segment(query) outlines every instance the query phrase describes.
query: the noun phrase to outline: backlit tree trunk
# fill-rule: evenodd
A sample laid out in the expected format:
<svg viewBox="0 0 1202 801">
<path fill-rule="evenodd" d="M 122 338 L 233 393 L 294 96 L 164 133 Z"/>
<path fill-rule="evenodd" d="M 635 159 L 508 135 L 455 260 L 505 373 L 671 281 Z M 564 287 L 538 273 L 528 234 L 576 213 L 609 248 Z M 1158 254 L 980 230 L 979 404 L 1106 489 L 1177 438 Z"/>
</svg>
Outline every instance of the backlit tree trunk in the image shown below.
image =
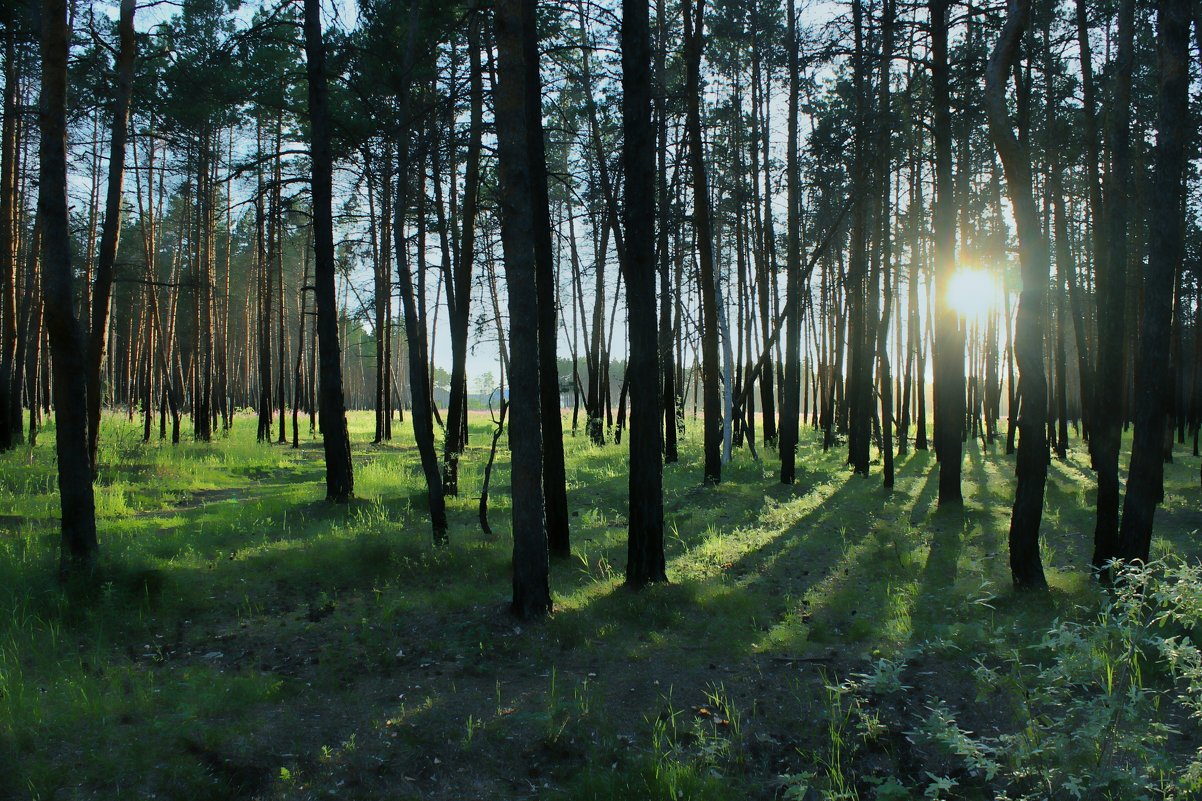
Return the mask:
<svg viewBox="0 0 1202 801">
<path fill-rule="evenodd" d="M 955 270 L 955 209 L 951 156 L 952 140 L 950 104 L 948 53 L 948 18 L 949 0 L 931 0 L 929 5 L 931 18 L 931 63 L 934 116 L 933 131 L 935 154 L 935 195 L 933 217 L 933 247 L 936 300 L 934 311 L 935 328 L 933 344 L 935 416 L 935 448 L 939 466 L 939 505 L 962 503 L 961 475 L 963 430 L 965 414 L 964 333 L 956 312 L 949 303 L 949 285 Z"/>
<path fill-rule="evenodd" d="M 1048 465 L 1046 420 L 1048 408 L 1044 353 L 1044 337 L 1049 273 L 1048 244 L 1033 193 L 1030 158 L 1026 146 L 1015 136 L 1006 103 L 1005 88 L 1018 56 L 1019 43 L 1030 19 L 1031 0 L 1008 0 L 1006 22 L 986 68 L 986 110 L 991 135 L 1002 163 L 1018 229 L 1022 285 L 1017 316 L 1014 349 L 1019 371 L 1021 407 L 1016 475 L 1017 487 L 1012 513 L 1009 538 L 1011 574 L 1016 588 L 1046 588 L 1039 550 L 1039 532 Z"/>
</svg>

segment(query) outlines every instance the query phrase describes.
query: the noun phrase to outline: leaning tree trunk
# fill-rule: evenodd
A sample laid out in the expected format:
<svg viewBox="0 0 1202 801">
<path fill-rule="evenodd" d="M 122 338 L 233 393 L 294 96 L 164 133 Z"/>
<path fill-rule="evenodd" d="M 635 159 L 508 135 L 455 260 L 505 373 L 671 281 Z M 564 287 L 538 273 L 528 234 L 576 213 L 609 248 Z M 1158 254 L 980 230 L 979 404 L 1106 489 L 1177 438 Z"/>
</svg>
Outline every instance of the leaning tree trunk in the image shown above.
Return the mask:
<svg viewBox="0 0 1202 801">
<path fill-rule="evenodd" d="M 1144 285 L 1144 310 L 1139 359 L 1136 364 L 1135 428 L 1117 555 L 1126 560 L 1148 560 L 1154 513 L 1162 494 L 1165 418 L 1170 404 L 1170 381 L 1168 370 L 1174 282 L 1184 257 L 1183 178 L 1188 167 L 1185 150 L 1190 134 L 1188 99 L 1189 77 L 1188 48 L 1190 0 L 1160 0 L 1158 8 L 1159 105 L 1153 179 L 1153 207 L 1149 216 L 1149 256 Z"/>
<path fill-rule="evenodd" d="M 101 369 L 109 333 L 108 328 L 115 263 L 121 229 L 122 213 L 122 192 L 130 101 L 132 96 L 136 50 L 134 24 L 135 0 L 121 0 L 118 28 L 120 44 L 117 59 L 117 86 L 110 142 L 110 153 L 105 212 L 92 295 L 91 328 L 87 357 L 89 457 L 94 470 L 96 462 L 101 401 Z"/>
<path fill-rule="evenodd" d="M 1030 157 L 1025 145 L 1015 136 L 1006 103 L 1005 89 L 1009 74 L 1017 61 L 1019 44 L 1030 19 L 1031 0 L 1008 0 L 1006 21 L 987 65 L 985 103 L 990 132 L 1003 166 L 1018 231 L 1022 279 L 1014 346 L 1019 370 L 1021 410 L 1016 470 L 1017 486 L 1009 533 L 1010 565 L 1016 588 L 1042 588 L 1047 587 L 1039 551 L 1039 532 L 1048 465 L 1046 420 L 1048 411 L 1046 375 L 1044 369 L 1044 332 L 1049 275 L 1048 246 L 1033 193 Z"/>
<path fill-rule="evenodd" d="M 91 466 L 88 447 L 85 364 L 83 336 L 73 309 L 72 274 L 68 212 L 66 143 L 67 127 L 67 87 L 69 32 L 66 0 L 43 0 L 41 37 L 42 75 L 39 120 L 41 135 L 38 210 L 42 223 L 42 274 L 45 322 L 52 354 L 53 387 L 61 519 L 60 576 L 92 572 L 98 554 Z"/>
<path fill-rule="evenodd" d="M 551 611 L 548 549 L 543 480 L 541 400 L 539 374 L 539 337 L 536 239 L 528 127 L 531 115 L 527 42 L 537 33 L 526 26 L 533 21 L 534 0 L 497 0 L 495 7 L 495 34 L 497 46 L 497 82 L 494 93 L 499 164 L 501 227 L 509 300 L 510 322 L 510 419 L 512 463 L 513 596 L 510 610 L 521 619 L 542 617 Z"/>
<path fill-rule="evenodd" d="M 405 234 L 405 216 L 408 205 L 408 183 L 411 179 L 409 159 L 410 143 L 407 135 L 403 135 L 398 147 L 397 189 L 394 204 L 393 237 L 407 345 L 413 431 L 426 483 L 434 544 L 445 544 L 448 534 L 444 494 L 435 445 L 433 410 L 425 319 L 416 295 Z M 407 100 L 402 102 L 403 115 L 407 110 Z M 419 273 L 418 281 L 425 280 Z M 414 45 L 411 37 L 410 48 Z"/>
<path fill-rule="evenodd" d="M 304 0 L 304 26 L 311 136 L 312 183 L 315 265 L 315 293 L 321 379 L 320 386 L 319 413 L 326 467 L 327 499 L 339 503 L 348 502 L 353 496 L 353 473 L 343 394 L 335 287 L 335 259 L 332 218 L 332 154 L 329 110 L 320 15 L 320 0 Z"/>
</svg>

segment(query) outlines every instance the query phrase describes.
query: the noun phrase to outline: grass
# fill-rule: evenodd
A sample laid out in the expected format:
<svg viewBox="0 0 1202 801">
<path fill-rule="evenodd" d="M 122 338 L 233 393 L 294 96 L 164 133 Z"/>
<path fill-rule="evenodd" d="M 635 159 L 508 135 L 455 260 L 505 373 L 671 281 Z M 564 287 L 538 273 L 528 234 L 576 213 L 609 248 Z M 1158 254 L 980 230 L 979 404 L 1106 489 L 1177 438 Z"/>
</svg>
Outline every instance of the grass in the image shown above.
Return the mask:
<svg viewBox="0 0 1202 801">
<path fill-rule="evenodd" d="M 776 483 L 774 453 L 761 463 L 738 451 L 718 488 L 701 488 L 698 425 L 683 438 L 681 462 L 664 470 L 669 584 L 632 595 L 621 586 L 625 549 L 626 446 L 593 447 L 582 434 L 565 439 L 573 557 L 551 566 L 556 612 L 544 625 L 519 625 L 505 614 L 509 590 L 508 454 L 499 454 L 489 506 L 496 537 L 480 534 L 475 511 L 492 426 L 475 416 L 461 468 L 461 496 L 450 501 L 451 545 L 432 549 L 424 487 L 407 424 L 393 444 L 370 445 L 372 416 L 351 415 L 357 499 L 346 507 L 325 505 L 320 442 L 309 436 L 300 449 L 255 443 L 253 418 L 240 416 L 230 434 L 213 443 L 141 444 L 139 428 L 116 414 L 104 419 L 96 497 L 103 570 L 96 586 L 64 588 L 55 581 L 58 512 L 51 428 L 37 445 L 0 456 L 0 797 L 43 799 L 117 798 L 427 798 L 698 799 L 778 797 L 782 777 L 821 772 L 851 757 L 830 754 L 830 681 L 923 647 L 925 656 L 905 678 L 966 707 L 975 703 L 967 680 L 976 659 L 1038 641 L 1053 620 L 1091 615 L 1100 594 L 1087 578 L 1094 491 L 1086 453 L 1076 440 L 1067 460 L 1053 460 L 1043 528 L 1050 594 L 1014 595 L 1005 552 L 1014 463 L 997 448 L 966 445 L 963 509 L 937 510 L 934 455 L 920 451 L 898 460 L 896 489 L 848 474 L 841 449 L 824 454 L 816 437 L 804 437 L 797 485 Z M 1197 459 L 1181 455 L 1167 470 L 1167 501 L 1157 515 L 1156 551 L 1197 555 Z M 896 748 L 859 756 L 863 787 L 893 786 L 884 777 L 922 770 Z"/>
</svg>

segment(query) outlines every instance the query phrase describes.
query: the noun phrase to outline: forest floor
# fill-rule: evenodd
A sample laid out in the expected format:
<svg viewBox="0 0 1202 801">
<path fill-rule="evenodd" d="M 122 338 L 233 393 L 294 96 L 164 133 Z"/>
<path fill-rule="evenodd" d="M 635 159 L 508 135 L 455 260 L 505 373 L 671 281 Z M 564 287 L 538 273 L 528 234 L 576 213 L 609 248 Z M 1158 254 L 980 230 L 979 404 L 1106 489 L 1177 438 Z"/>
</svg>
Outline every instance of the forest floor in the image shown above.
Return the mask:
<svg viewBox="0 0 1202 801">
<path fill-rule="evenodd" d="M 555 613 L 547 622 L 522 625 L 509 616 L 508 460 L 499 452 L 490 507 L 495 536 L 483 536 L 475 516 L 492 425 L 474 415 L 457 499 L 450 499 L 451 545 L 433 549 L 418 458 L 405 424 L 392 444 L 370 445 L 372 415 L 351 415 L 357 501 L 343 507 L 325 504 L 320 441 L 307 436 L 300 447 L 255 444 L 253 418 L 241 415 L 229 436 L 210 444 L 142 444 L 139 427 L 116 415 L 104 420 L 97 492 L 102 578 L 88 587 L 63 587 L 55 581 L 58 512 L 51 428 L 38 442 L 0 457 L 0 798 L 310 799 L 655 799 L 892 798 L 986 795 L 981 778 L 924 748 L 914 733 L 937 707 L 955 715 L 965 731 L 1002 731 L 1010 717 L 978 679 L 978 666 L 1037 645 L 1058 620 L 1095 618 L 1103 593 L 1088 576 L 1095 491 L 1083 444 L 1052 463 L 1042 533 L 1050 593 L 1017 595 L 1010 588 L 1006 542 L 1014 461 L 999 445 L 966 444 L 963 509 L 937 510 L 934 454 L 917 451 L 898 460 L 896 489 L 885 492 L 876 462 L 869 480 L 849 474 L 842 448 L 825 453 L 807 428 L 795 486 L 779 485 L 775 453 L 758 462 L 738 451 L 717 488 L 700 487 L 699 426 L 690 422 L 680 461 L 664 470 L 669 583 L 635 594 L 624 590 L 626 444 L 593 447 L 582 434 L 565 438 L 573 558 L 551 564 Z M 1180 448 L 1157 518 L 1155 552 L 1199 553 L 1198 461 Z M 869 693 L 853 697 L 837 688 L 850 679 Z M 1168 747 L 1190 751 L 1187 726 Z"/>
</svg>

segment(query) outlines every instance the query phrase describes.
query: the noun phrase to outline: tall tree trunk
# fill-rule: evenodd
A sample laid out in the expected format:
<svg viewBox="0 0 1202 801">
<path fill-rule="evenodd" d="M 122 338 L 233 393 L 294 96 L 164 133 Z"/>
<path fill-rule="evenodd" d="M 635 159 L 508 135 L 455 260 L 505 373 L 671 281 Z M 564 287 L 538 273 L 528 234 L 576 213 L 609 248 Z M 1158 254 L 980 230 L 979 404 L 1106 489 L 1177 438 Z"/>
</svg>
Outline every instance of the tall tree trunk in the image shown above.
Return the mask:
<svg viewBox="0 0 1202 801">
<path fill-rule="evenodd" d="M 709 192 L 700 111 L 700 72 L 703 44 L 705 0 L 683 0 L 686 77 L 685 95 L 689 159 L 693 183 L 693 212 L 696 247 L 699 252 L 702 319 L 702 366 L 704 385 L 703 411 L 704 419 L 703 447 L 704 451 L 703 482 L 716 485 L 721 479 L 722 420 L 721 413 L 719 346 L 719 320 Z"/>
<path fill-rule="evenodd" d="M 261 168 L 257 172 L 257 187 L 255 203 L 256 225 L 256 246 L 258 305 L 259 316 L 257 321 L 259 359 L 258 372 L 259 396 L 257 441 L 270 443 L 272 424 L 273 405 L 271 395 L 271 347 L 270 326 L 273 291 L 273 274 L 270 267 L 274 251 L 273 228 L 270 221 L 274 218 L 270 206 Z"/>
<path fill-rule="evenodd" d="M 303 391 L 303 375 L 306 329 L 306 320 L 308 313 L 309 251 L 311 246 L 312 228 L 310 227 L 309 235 L 305 244 L 302 260 L 303 261 L 297 350 L 294 371 L 292 419 L 292 445 L 294 449 L 299 449 L 299 413 Z"/>
<path fill-rule="evenodd" d="M 659 352 L 660 344 L 656 314 L 655 197 L 645 189 L 656 181 L 655 147 L 657 138 L 651 116 L 650 43 L 649 9 L 646 0 L 624 0 L 622 10 L 623 159 L 625 171 L 625 232 L 626 258 L 623 263 L 626 280 L 629 321 L 630 355 L 626 373 L 631 386 L 631 416 L 628 535 L 626 585 L 638 589 L 650 582 L 667 581 L 664 548 L 662 429 Z"/>
<path fill-rule="evenodd" d="M 15 26 L 10 19 L 5 33 L 3 122 L 0 134 L 0 452 L 16 445 L 21 427 L 19 401 L 13 402 L 21 393 L 19 381 L 15 380 L 18 331 L 16 274 L 17 252 L 14 224 L 17 201 L 17 176 L 18 142 L 17 119 L 18 79 L 15 42 L 16 36 Z"/>
<path fill-rule="evenodd" d="M 1006 21 L 987 65 L 985 104 L 990 132 L 1004 169 L 1009 197 L 1013 205 L 1019 238 L 1022 285 L 1016 323 L 1015 354 L 1019 370 L 1022 412 L 1019 421 L 1019 442 L 1016 469 L 1017 485 L 1009 536 L 1011 574 L 1016 588 L 1045 588 L 1046 584 L 1039 551 L 1039 532 L 1048 465 L 1046 422 L 1048 409 L 1046 376 L 1044 370 L 1044 333 L 1049 272 L 1048 243 L 1041 224 L 1033 192 L 1030 159 L 1026 146 L 1015 136 L 1006 103 L 1005 90 L 1008 76 L 1017 62 L 1019 43 L 1030 19 L 1031 0 L 1008 0 Z"/>
<path fill-rule="evenodd" d="M 1103 219 L 1095 219 L 1095 229 L 1104 232 L 1105 247 L 1098 250 L 1098 261 L 1095 266 L 1098 328 L 1095 394 L 1092 403 L 1092 450 L 1098 483 L 1097 508 L 1092 563 L 1096 571 L 1118 555 L 1120 488 L 1118 468 L 1123 425 L 1124 369 L 1126 336 L 1129 192 L 1132 174 L 1130 146 L 1131 130 L 1131 99 L 1134 52 L 1135 0 L 1123 0 L 1119 6 L 1113 95 L 1108 116 L 1107 141 L 1112 163 L 1106 179 Z"/>
<path fill-rule="evenodd" d="M 467 42 L 469 60 L 470 114 L 461 221 L 461 240 L 453 263 L 454 271 L 447 281 L 452 363 L 443 463 L 444 491 L 449 495 L 458 495 L 458 477 L 459 455 L 466 444 L 464 434 L 467 423 L 466 365 L 470 319 L 470 295 L 475 256 L 476 223 L 480 178 L 480 155 L 483 130 L 483 80 L 480 54 L 481 44 L 480 30 L 482 11 L 477 9 L 469 11 Z"/>
<path fill-rule="evenodd" d="M 780 479 L 783 484 L 792 484 L 795 479 L 796 452 L 799 434 L 800 366 L 799 350 L 802 327 L 801 311 L 800 200 L 800 169 L 798 161 L 799 76 L 796 9 L 794 0 L 789 0 L 786 41 L 789 71 L 788 120 L 786 169 L 787 200 L 786 233 L 786 302 L 788 316 L 786 334 L 783 391 L 781 400 L 778 438 L 781 463 Z"/>
<path fill-rule="evenodd" d="M 538 618 L 550 612 L 549 567 L 543 476 L 538 303 L 539 299 L 533 177 L 530 162 L 530 119 L 535 110 L 531 108 L 529 45 L 538 33 L 529 27 L 534 18 L 535 0 L 497 0 L 495 7 L 495 33 L 498 50 L 495 95 L 502 238 L 508 287 L 510 320 L 510 376 L 511 432 L 512 469 L 513 593 L 511 609 L 518 618 Z"/>
<path fill-rule="evenodd" d="M 665 0 L 656 0 L 656 21 L 657 39 L 654 65 L 656 91 L 654 99 L 655 121 L 658 135 L 656 145 L 658 160 L 656 185 L 657 199 L 659 276 L 660 280 L 660 307 L 659 312 L 660 362 L 662 374 L 662 393 L 661 408 L 663 415 L 664 463 L 675 463 L 678 459 L 677 430 L 677 392 L 672 331 L 672 303 L 669 231 L 667 224 L 669 201 L 667 177 L 667 160 L 668 138 L 666 62 L 667 54 L 667 29 Z"/>
<path fill-rule="evenodd" d="M 344 403 L 338 334 L 338 312 L 335 293 L 335 259 L 332 218 L 332 169 L 333 165 L 324 44 L 322 40 L 320 0 L 304 0 L 304 25 L 310 119 L 315 265 L 315 294 L 321 370 L 319 415 L 325 456 L 327 499 L 339 503 L 348 502 L 353 496 L 353 474 Z"/>
<path fill-rule="evenodd" d="M 1189 83 L 1188 38 L 1190 18 L 1190 0 L 1160 0 L 1158 7 L 1158 114 L 1153 176 L 1153 208 L 1149 216 L 1149 255 L 1144 284 L 1144 311 L 1136 373 L 1135 429 L 1117 553 L 1123 560 L 1148 560 L 1154 513 L 1163 495 L 1164 435 L 1171 390 L 1168 370 L 1174 282 L 1184 257 L 1184 211 L 1183 178 L 1187 172 L 1186 145 L 1190 135 L 1188 96 Z"/>
<path fill-rule="evenodd" d="M 557 337 L 556 274 L 548 192 L 548 178 L 542 117 L 542 86 L 539 63 L 539 44 L 535 2 L 524 2 L 523 9 L 525 30 L 523 39 L 526 101 L 526 131 L 537 290 L 539 410 L 541 420 L 545 526 L 549 551 L 552 556 L 565 558 L 570 555 L 569 518 L 566 495 L 566 477 L 557 358 Z"/>
<path fill-rule="evenodd" d="M 949 286 L 955 271 L 955 201 L 953 196 L 952 149 L 948 56 L 949 0 L 930 0 L 932 83 L 934 114 L 933 134 L 935 153 L 935 202 L 933 216 L 933 240 L 936 304 L 934 309 L 935 333 L 933 344 L 935 407 L 935 448 L 939 466 L 939 506 L 962 503 L 961 475 L 964 421 L 965 417 L 964 330 L 956 312 L 950 305 Z"/>
<path fill-rule="evenodd" d="M 876 181 L 878 201 L 878 217 L 876 222 L 879 241 L 880 277 L 884 290 L 883 305 L 879 321 L 871 318 L 870 323 L 877 326 L 875 337 L 879 374 L 881 445 L 883 468 L 883 486 L 887 489 L 894 487 L 892 381 L 888 349 L 888 339 L 893 292 L 891 280 L 892 256 L 891 173 L 891 94 L 890 87 L 894 40 L 895 0 L 885 0 L 882 8 L 881 25 L 881 56 L 880 61 L 877 111 L 878 115 Z"/>
<path fill-rule="evenodd" d="M 869 474 L 873 402 L 872 398 L 875 330 L 877 322 L 872 319 L 876 305 L 876 282 L 880 276 L 874 259 L 870 270 L 868 248 L 868 202 L 857 203 L 853 212 L 848 250 L 848 272 L 846 281 L 848 305 L 847 345 L 848 367 L 847 381 L 848 461 L 855 472 L 865 476 Z M 867 62 L 864 43 L 863 0 L 853 0 L 854 49 L 852 58 L 854 110 L 851 180 L 853 197 L 862 197 L 869 181 L 866 168 L 868 159 L 867 122 Z"/>
<path fill-rule="evenodd" d="M 92 294 L 91 330 L 88 342 L 87 365 L 89 457 L 95 470 L 101 402 L 101 369 L 108 337 L 114 267 L 121 229 L 123 202 L 122 193 L 130 101 L 132 96 L 136 50 L 134 27 L 135 0 L 121 0 L 118 26 L 119 44 L 116 67 L 117 83 L 110 140 L 110 152 L 105 211 Z"/>
<path fill-rule="evenodd" d="M 1089 217 L 1092 223 L 1090 234 L 1095 271 L 1102 269 L 1105 259 L 1107 237 L 1105 227 L 1101 223 L 1105 214 L 1102 194 L 1097 116 L 1097 108 L 1087 13 L 1087 0 L 1075 0 L 1076 35 L 1078 40 L 1083 118 L 1083 134 L 1085 149 Z M 1096 375 L 1086 344 L 1085 332 L 1087 321 L 1081 308 L 1075 275 L 1069 274 L 1070 295 L 1078 348 L 1078 358 L 1081 380 L 1081 396 L 1083 427 L 1089 438 L 1091 455 L 1093 451 L 1093 428 Z M 1115 109 L 1123 114 L 1130 111 Z"/>
<path fill-rule="evenodd" d="M 45 320 L 53 356 L 53 386 L 61 523 L 60 575 L 90 574 L 96 563 L 98 551 L 91 466 L 88 452 L 87 395 L 83 334 L 74 314 L 67 193 L 67 164 L 66 155 L 69 30 L 66 0 L 41 0 L 41 48 L 42 70 L 39 124 L 41 136 L 38 209 L 43 225 L 42 276 Z"/>
</svg>

